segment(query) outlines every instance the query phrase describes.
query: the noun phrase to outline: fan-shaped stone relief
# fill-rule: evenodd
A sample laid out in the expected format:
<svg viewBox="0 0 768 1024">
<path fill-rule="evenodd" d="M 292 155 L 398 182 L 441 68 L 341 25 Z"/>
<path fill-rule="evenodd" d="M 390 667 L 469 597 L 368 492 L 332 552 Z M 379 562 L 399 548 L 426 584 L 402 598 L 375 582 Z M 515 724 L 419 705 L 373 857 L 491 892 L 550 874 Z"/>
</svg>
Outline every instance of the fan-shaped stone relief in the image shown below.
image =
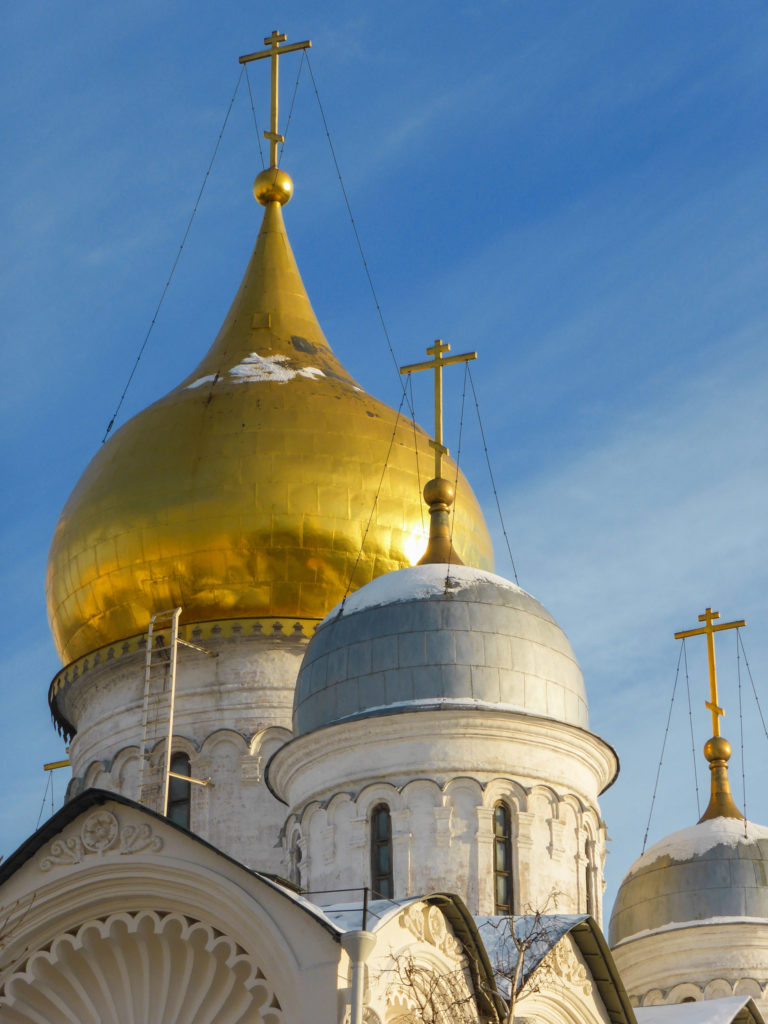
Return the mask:
<svg viewBox="0 0 768 1024">
<path fill-rule="evenodd" d="M 283 1014 L 275 992 L 254 959 L 236 941 L 207 924 L 176 913 L 139 912 L 117 913 L 106 918 L 90 920 L 32 953 L 12 974 L 0 980 L 0 1019 L 6 1024 L 73 1024 L 148 1024 L 155 1021 L 176 1024 L 282 1024 Z"/>
</svg>

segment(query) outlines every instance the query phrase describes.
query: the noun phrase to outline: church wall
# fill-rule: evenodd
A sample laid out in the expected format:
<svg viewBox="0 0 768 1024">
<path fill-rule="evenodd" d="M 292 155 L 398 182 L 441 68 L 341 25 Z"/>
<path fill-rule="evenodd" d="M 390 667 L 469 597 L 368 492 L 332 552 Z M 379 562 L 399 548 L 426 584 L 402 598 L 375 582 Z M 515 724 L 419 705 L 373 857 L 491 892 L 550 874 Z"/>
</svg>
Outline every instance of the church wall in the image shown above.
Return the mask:
<svg viewBox="0 0 768 1024">
<path fill-rule="evenodd" d="M 298 771 L 324 772 L 323 743 L 329 745 L 335 732 L 338 746 L 344 746 L 347 775 L 344 788 L 329 794 L 326 790 L 302 807 L 293 805 L 285 830 L 284 847 L 296 879 L 325 904 L 341 898 L 337 891 L 329 894 L 319 891 L 371 886 L 371 819 L 374 808 L 384 803 L 390 814 L 394 896 L 407 897 L 438 890 L 457 891 L 473 913 L 494 914 L 494 807 L 501 801 L 509 808 L 512 832 L 514 911 L 589 912 L 599 921 L 602 913 L 602 871 L 605 853 L 605 833 L 595 801 L 564 787 L 547 786 L 524 774 L 525 751 L 520 744 L 497 751 L 487 736 L 487 762 L 501 761 L 521 771 L 517 777 L 496 775 L 486 770 L 429 775 L 428 757 L 413 741 L 411 750 L 398 752 L 416 777 L 409 778 L 405 767 L 396 774 L 396 782 L 367 783 L 365 767 L 396 742 L 390 729 L 402 736 L 407 716 L 375 719 L 376 739 L 367 731 L 354 737 L 367 722 L 322 731 L 283 747 L 270 766 L 270 779 L 283 778 L 281 763 L 295 751 Z M 439 735 L 457 763 L 462 761 L 461 729 L 448 730 L 448 713 L 410 715 L 410 727 Z M 588 906 L 587 870 L 592 872 L 594 884 Z M 353 746 L 357 752 L 358 777 L 351 767 Z M 296 865 L 295 849 L 301 849 L 300 863 Z M 299 755 L 303 751 L 312 768 Z"/>
<path fill-rule="evenodd" d="M 681 1002 L 685 999 L 710 999 L 734 995 L 748 995 L 760 998 L 768 996 L 768 935 L 763 921 L 730 921 L 719 919 L 710 924 L 704 923 L 681 928 L 671 928 L 622 942 L 611 951 L 633 1004 L 642 1006 Z"/>
<path fill-rule="evenodd" d="M 188 754 L 192 777 L 212 780 L 210 787 L 191 785 L 190 829 L 249 867 L 284 874 L 283 852 L 277 846 L 287 810 L 267 788 L 264 778 L 265 763 L 288 738 L 295 679 L 307 640 L 292 637 L 243 637 L 200 641 L 219 654 L 215 659 L 183 648 L 179 651 L 173 749 Z M 78 726 L 69 748 L 74 773 L 67 792 L 70 798 L 90 786 L 115 791 L 132 799 L 139 800 L 139 758 L 143 727 L 144 655 L 134 654 L 93 667 L 68 686 L 62 710 Z M 163 698 L 162 710 L 148 736 L 149 759 L 142 799 L 153 810 L 161 811 L 165 745 L 163 727 L 167 728 L 167 704 Z"/>
</svg>

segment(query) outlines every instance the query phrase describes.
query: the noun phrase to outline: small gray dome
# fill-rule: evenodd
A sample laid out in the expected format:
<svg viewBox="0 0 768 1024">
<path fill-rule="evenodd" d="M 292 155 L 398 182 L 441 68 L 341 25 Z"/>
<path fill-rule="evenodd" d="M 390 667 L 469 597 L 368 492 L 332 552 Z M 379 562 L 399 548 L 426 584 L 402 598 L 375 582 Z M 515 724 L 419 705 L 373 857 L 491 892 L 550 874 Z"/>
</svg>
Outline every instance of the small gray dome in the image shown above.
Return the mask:
<svg viewBox="0 0 768 1024">
<path fill-rule="evenodd" d="M 682 927 L 712 919 L 761 918 L 768 921 L 768 828 L 747 822 L 746 836 L 744 820 L 719 817 L 676 832 L 654 845 L 633 864 L 620 886 L 610 922 L 609 943 L 611 947 L 633 936 L 676 925 Z"/>
<path fill-rule="evenodd" d="M 587 705 L 581 672 L 567 638 L 549 613 L 531 595 L 501 577 L 474 568 L 433 564 L 404 569 L 380 577 L 358 591 L 325 617 L 308 646 L 298 677 L 294 703 L 294 734 L 301 735 L 347 719 L 443 706 L 481 706 L 543 715 L 587 729 Z"/>
</svg>

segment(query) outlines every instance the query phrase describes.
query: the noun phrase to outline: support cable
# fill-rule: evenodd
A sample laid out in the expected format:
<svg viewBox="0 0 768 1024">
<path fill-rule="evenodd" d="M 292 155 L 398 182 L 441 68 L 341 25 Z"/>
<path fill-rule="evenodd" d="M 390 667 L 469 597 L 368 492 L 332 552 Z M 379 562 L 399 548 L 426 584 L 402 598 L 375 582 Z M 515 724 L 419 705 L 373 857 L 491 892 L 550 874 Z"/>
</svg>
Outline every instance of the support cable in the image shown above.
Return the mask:
<svg viewBox="0 0 768 1024">
<path fill-rule="evenodd" d="M 768 730 L 759 700 L 752 675 L 751 670 L 743 643 L 740 634 L 740 629 L 736 630 L 745 664 L 747 670 L 751 685 L 764 733 L 768 740 Z"/>
<path fill-rule="evenodd" d="M 742 780 L 742 802 L 745 826 L 745 838 L 746 836 L 747 809 L 746 794 L 745 761 L 744 748 L 744 725 L 742 703 L 742 689 L 740 665 L 739 638 L 739 629 L 737 628 L 736 646 L 737 660 L 738 701 L 739 711 L 741 772 Z"/>
<path fill-rule="evenodd" d="M 147 331 L 114 413 L 108 424 L 102 440 L 102 444 L 106 442 L 121 408 L 155 324 L 160 310 L 172 280 L 188 237 L 219 148 L 243 75 L 242 67 L 231 99 L 206 172 L 180 245 L 167 280 Z"/>
<path fill-rule="evenodd" d="M 411 417 L 411 423 L 413 428 L 414 446 L 416 465 L 418 493 L 422 496 L 422 490 L 420 480 L 420 465 L 416 423 L 415 418 Z M 415 409 L 413 391 L 413 375 L 410 371 L 407 375 L 407 381 L 409 392 L 409 400 L 411 409 Z M 425 528 L 424 515 L 424 503 L 421 499 L 419 503 L 421 518 L 422 532 Z"/>
<path fill-rule="evenodd" d="M 338 615 L 343 614 L 345 602 L 349 595 L 352 584 L 360 559 L 362 555 L 367 537 L 377 505 L 386 472 L 388 468 L 390 457 L 396 436 L 402 409 L 406 396 L 406 391 L 403 387 L 403 394 L 397 414 L 386 457 L 383 465 L 380 479 L 369 516 L 355 563 L 350 574 L 345 593 L 340 605 Z"/>
<path fill-rule="evenodd" d="M 386 341 L 397 373 L 399 382 L 407 402 L 407 391 L 406 386 L 399 371 L 399 366 L 377 295 L 362 245 L 360 237 L 352 212 L 347 192 L 344 184 L 322 104 L 308 54 L 306 54 L 307 67 L 309 71 L 333 161 L 339 181 L 345 203 L 371 292 Z M 409 408 L 411 418 L 416 419 L 412 404 Z"/>
<path fill-rule="evenodd" d="M 301 60 L 299 64 L 296 80 L 293 91 L 288 115 L 283 135 L 283 141 L 280 147 L 280 151 L 277 163 L 279 168 L 282 159 L 290 125 L 293 114 L 298 87 L 302 69 L 304 64 L 306 51 L 302 50 Z"/>
<path fill-rule="evenodd" d="M 681 660 L 685 649 L 685 640 L 683 639 L 680 653 L 678 657 L 674 683 L 659 761 L 656 776 L 649 815 L 642 846 L 641 854 L 645 852 L 659 781 L 672 713 L 679 676 Z"/>
<path fill-rule="evenodd" d="M 266 169 L 262 145 L 262 136 L 259 130 L 255 108 L 254 100 L 247 68 L 247 62 L 242 66 L 245 70 L 245 74 L 253 120 L 256 133 L 260 159 L 262 170 Z"/>
<path fill-rule="evenodd" d="M 451 525 L 449 537 L 449 544 L 448 563 L 445 584 L 445 592 L 447 593 L 449 589 L 451 558 L 453 551 L 453 534 L 454 530 L 456 505 L 458 493 L 459 469 L 460 465 L 463 431 L 464 415 L 468 369 L 468 362 L 464 362 L 464 377 L 460 415 L 460 421 L 457 448 L 455 480 L 454 483 L 454 496 L 451 511 Z"/>
<path fill-rule="evenodd" d="M 515 583 L 519 586 L 519 581 L 514 559 L 511 551 L 511 547 L 503 517 L 499 498 L 492 469 L 484 430 L 480 413 L 479 405 L 471 372 L 471 370 L 468 370 L 470 382 L 474 399 L 483 446 L 494 496 L 501 526 L 514 576 Z"/>
<path fill-rule="evenodd" d="M 689 679 L 687 656 L 687 651 L 683 645 L 683 654 L 687 696 L 692 755 L 697 805 L 697 815 L 701 817 L 700 797 L 698 780 L 696 748 L 694 734 L 691 697 Z"/>
<path fill-rule="evenodd" d="M 52 791 L 52 783 L 53 771 L 47 772 L 48 777 L 41 804 L 40 810 L 35 828 L 35 832 L 39 828 L 44 810 L 49 787 L 51 787 L 51 793 Z"/>
</svg>

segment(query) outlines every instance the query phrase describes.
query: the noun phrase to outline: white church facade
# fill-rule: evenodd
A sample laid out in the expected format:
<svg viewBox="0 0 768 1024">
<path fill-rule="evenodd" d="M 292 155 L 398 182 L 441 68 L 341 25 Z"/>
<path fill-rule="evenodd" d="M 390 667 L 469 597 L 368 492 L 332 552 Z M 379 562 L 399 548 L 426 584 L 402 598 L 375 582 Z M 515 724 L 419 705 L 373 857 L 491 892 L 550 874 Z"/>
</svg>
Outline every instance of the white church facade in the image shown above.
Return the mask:
<svg viewBox="0 0 768 1024">
<path fill-rule="evenodd" d="M 54 721 L 69 743 L 72 776 L 65 806 L 0 866 L 0 1023 L 5 1024 L 194 1024 L 526 1020 L 604 1024 L 764 1024 L 768 995 L 768 829 L 744 822 L 727 789 L 727 744 L 709 741 L 713 802 L 701 822 L 646 851 L 622 884 L 607 940 L 602 931 L 606 830 L 598 800 L 619 774 L 614 747 L 589 730 L 587 698 L 579 664 L 562 630 L 536 598 L 493 572 L 489 534 L 468 482 L 429 436 L 363 391 L 336 359 L 313 312 L 286 234 L 282 210 L 294 192 L 290 177 L 277 167 L 274 159 L 253 185 L 265 213 L 255 248 L 230 311 L 207 356 L 173 391 L 120 428 L 93 458 L 64 508 L 52 543 L 46 589 L 53 632 L 64 665 L 48 691 Z M 166 622 L 147 636 L 153 615 L 181 608 L 178 646 Z M 436 473 L 424 489 L 430 530 L 423 528 L 420 479 L 434 460 Z M 166 438 L 166 458 L 156 461 L 151 438 Z M 266 53 L 276 63 L 282 37 L 273 32 Z"/>
</svg>

